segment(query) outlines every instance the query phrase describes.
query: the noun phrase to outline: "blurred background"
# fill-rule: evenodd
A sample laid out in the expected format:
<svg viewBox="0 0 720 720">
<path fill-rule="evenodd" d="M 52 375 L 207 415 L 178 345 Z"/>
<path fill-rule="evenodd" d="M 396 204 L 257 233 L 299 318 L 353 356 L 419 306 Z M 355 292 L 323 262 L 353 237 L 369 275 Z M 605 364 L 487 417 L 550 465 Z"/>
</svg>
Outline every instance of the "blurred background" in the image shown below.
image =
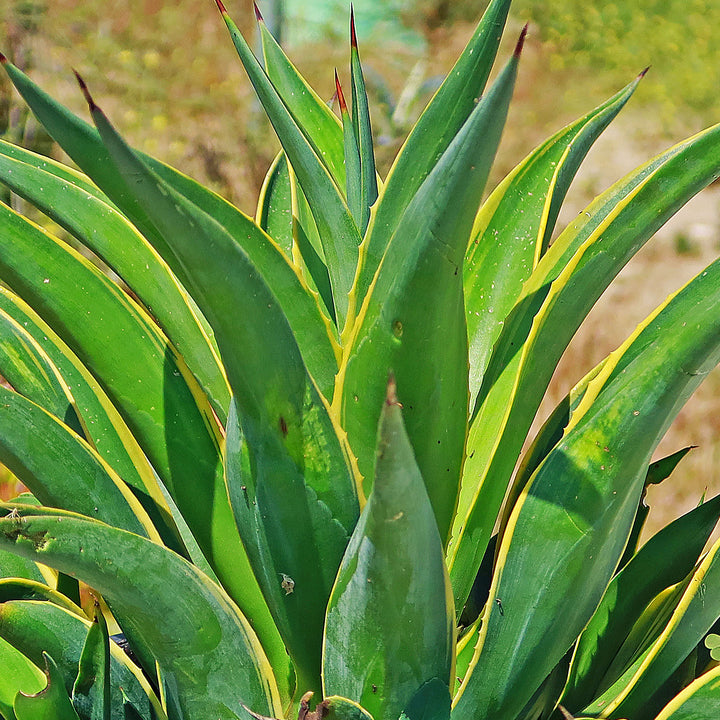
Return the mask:
<svg viewBox="0 0 720 720">
<path fill-rule="evenodd" d="M 86 118 L 86 107 L 70 69 L 81 72 L 97 101 L 133 145 L 158 157 L 214 188 L 251 215 L 255 198 L 278 145 L 259 108 L 212 0 L 115 0 L 111 7 L 98 0 L 0 0 L 0 50 L 52 95 Z M 531 23 L 513 105 L 489 188 L 541 141 L 621 88 L 649 64 L 651 69 L 628 106 L 598 142 L 570 190 L 560 228 L 592 198 L 625 173 L 675 142 L 720 120 L 720 48 L 712 33 L 720 24 L 720 0 L 637 0 L 633 3 L 565 0 L 515 0 L 501 50 L 501 60 L 508 57 L 524 23 Z M 354 0 L 357 28 L 369 91 L 380 166 L 384 174 L 410 127 L 468 39 L 487 2 L 476 0 Z M 713 185 L 688 204 L 624 270 L 593 311 L 563 359 L 541 413 L 542 418 L 579 378 L 627 337 L 638 322 L 669 294 L 708 264 L 720 251 L 720 190 Z M 652 489 L 649 528 L 654 529 L 720 489 L 720 373 L 710 375 L 679 417 L 657 452 L 659 457 L 689 445 L 697 445 L 663 486 Z M 349 2 L 345 0 L 258 0 L 259 8 L 302 72 L 328 101 L 334 93 L 333 70 L 347 83 Z M 0 135 L 38 151 L 66 159 L 31 118 L 3 75 L 0 79 Z M 256 32 L 251 0 L 225 0 L 228 11 L 249 38 Z M 0 468 L 0 496 L 7 498 L 15 492 L 13 479 Z"/>
</svg>

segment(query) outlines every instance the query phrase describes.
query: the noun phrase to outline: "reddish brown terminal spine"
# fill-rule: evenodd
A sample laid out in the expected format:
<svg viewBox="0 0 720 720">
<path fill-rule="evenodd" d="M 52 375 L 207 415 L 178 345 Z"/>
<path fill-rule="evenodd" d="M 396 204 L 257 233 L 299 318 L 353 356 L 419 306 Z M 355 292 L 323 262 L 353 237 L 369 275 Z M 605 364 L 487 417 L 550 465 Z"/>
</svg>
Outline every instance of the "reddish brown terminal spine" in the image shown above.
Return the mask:
<svg viewBox="0 0 720 720">
<path fill-rule="evenodd" d="M 514 57 L 519 57 L 522 51 L 524 44 L 528 31 L 529 24 L 526 23 L 521 33 L 516 46 L 514 53 Z"/>
<path fill-rule="evenodd" d="M 347 113 L 348 110 L 344 96 L 340 83 L 337 72 L 335 69 L 335 74 L 336 94 L 340 107 L 341 113 Z"/>
</svg>

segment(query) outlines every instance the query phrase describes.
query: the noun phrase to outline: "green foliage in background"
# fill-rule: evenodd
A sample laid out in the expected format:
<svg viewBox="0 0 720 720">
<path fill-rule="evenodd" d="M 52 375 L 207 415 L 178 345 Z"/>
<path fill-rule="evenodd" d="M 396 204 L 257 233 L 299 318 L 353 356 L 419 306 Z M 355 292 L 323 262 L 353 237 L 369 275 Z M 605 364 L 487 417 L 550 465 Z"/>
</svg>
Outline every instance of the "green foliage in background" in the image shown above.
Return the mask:
<svg viewBox="0 0 720 720">
<path fill-rule="evenodd" d="M 566 192 L 592 144 L 626 104 L 644 75 L 538 146 L 482 201 L 512 95 L 526 31 L 490 87 L 486 88 L 511 1 L 493 0 L 460 58 L 411 131 L 387 175 L 377 174 L 364 74 L 352 29 L 349 85 L 336 80 L 337 115 L 307 84 L 259 19 L 262 64 L 218 0 L 232 42 L 282 146 L 266 177 L 253 218 L 187 176 L 128 145 L 77 75 L 93 125 L 62 107 L 5 57 L 4 70 L 35 116 L 80 170 L 0 141 L 0 182 L 58 225 L 71 243 L 0 203 L 0 374 L 0 459 L 31 491 L 0 505 L 0 713 L 5 720 L 209 719 L 404 720 L 715 719 L 720 701 L 716 652 L 720 618 L 720 541 L 704 550 L 720 515 L 720 496 L 708 499 L 639 546 L 647 486 L 665 481 L 688 450 L 650 464 L 658 443 L 685 401 L 720 359 L 720 260 L 714 262 L 664 302 L 560 403 L 534 438 L 529 431 L 557 364 L 582 321 L 621 268 L 682 205 L 720 175 L 720 125 L 671 147 L 616 182 L 551 241 Z"/>
<path fill-rule="evenodd" d="M 720 62 L 714 30 L 720 22 L 720 4 L 715 0 L 639 0 L 630 3 L 613 0 L 596 0 L 591 3 L 579 3 L 572 0 L 520 0 L 515 5 L 515 12 L 530 19 L 539 31 L 540 39 L 549 46 L 550 71 L 586 70 L 605 84 L 610 80 L 621 77 L 639 63 L 652 64 L 653 70 L 644 93 L 645 101 L 659 112 L 668 126 L 680 124 L 689 110 L 704 118 L 717 117 L 720 108 L 717 91 Z"/>
</svg>

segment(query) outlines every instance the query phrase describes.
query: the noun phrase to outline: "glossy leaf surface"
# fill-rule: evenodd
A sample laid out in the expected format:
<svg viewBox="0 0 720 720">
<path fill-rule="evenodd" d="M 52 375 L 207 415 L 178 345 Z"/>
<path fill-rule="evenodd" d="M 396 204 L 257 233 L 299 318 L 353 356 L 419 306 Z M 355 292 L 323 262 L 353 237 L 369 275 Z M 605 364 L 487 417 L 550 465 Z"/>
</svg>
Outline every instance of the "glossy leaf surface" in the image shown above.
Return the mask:
<svg viewBox="0 0 720 720">
<path fill-rule="evenodd" d="M 521 296 L 506 321 L 485 374 L 469 432 L 462 486 L 448 559 L 457 608 L 463 606 L 493 528 L 512 473 L 531 423 L 562 353 L 592 305 L 621 268 L 677 209 L 720 174 L 716 151 L 720 143 L 720 128 L 715 126 L 670 149 L 631 173 L 602 194 L 562 232 L 525 284 Z"/>
<path fill-rule="evenodd" d="M 422 685 L 437 678 L 447 690 L 454 667 L 454 617 L 442 547 L 431 506 L 403 424 L 402 412 L 391 380 L 379 427 L 378 456 L 374 487 L 347 548 L 328 607 L 323 654 L 324 694 L 344 696 L 362 705 L 375 718 L 398 718 Z"/>
<path fill-rule="evenodd" d="M 678 409 L 720 357 L 720 337 L 712 320 L 720 305 L 720 262 L 715 262 L 650 317 L 613 356 L 587 390 L 561 442 L 553 449 L 528 483 L 514 509 L 500 547 L 490 598 L 501 598 L 505 613 L 492 608 L 485 621 L 468 678 L 455 698 L 455 717 L 517 713 L 571 645 L 595 610 L 621 556 L 632 524 L 651 454 Z M 691 326 L 684 321 L 691 314 L 696 321 Z"/>
<path fill-rule="evenodd" d="M 413 199 L 396 230 L 349 338 L 346 365 L 341 368 L 341 415 L 368 494 L 372 484 L 377 424 L 385 390 L 384 383 L 389 373 L 394 373 L 405 408 L 405 423 L 437 520 L 441 536 L 445 543 L 455 507 L 466 436 L 468 391 L 465 373 L 457 371 L 467 363 L 467 334 L 465 324 L 461 270 L 468 236 L 500 137 L 515 81 L 518 58 L 517 54 L 507 65 L 488 94 L 484 96 Z"/>
<path fill-rule="evenodd" d="M 88 583 L 104 596 L 124 631 L 150 671 L 154 669 L 153 659 L 157 660 L 164 677 L 168 702 L 173 711 L 190 715 L 212 713 L 213 717 L 234 720 L 243 714 L 242 703 L 269 715 L 280 711 L 278 691 L 265 655 L 254 632 L 224 591 L 175 554 L 143 538 L 79 516 L 54 514 L 49 509 L 22 507 L 20 518 L 0 519 L 0 545 L 23 556 L 39 560 Z M 178 595 L 184 598 L 181 606 L 175 601 Z"/>
</svg>

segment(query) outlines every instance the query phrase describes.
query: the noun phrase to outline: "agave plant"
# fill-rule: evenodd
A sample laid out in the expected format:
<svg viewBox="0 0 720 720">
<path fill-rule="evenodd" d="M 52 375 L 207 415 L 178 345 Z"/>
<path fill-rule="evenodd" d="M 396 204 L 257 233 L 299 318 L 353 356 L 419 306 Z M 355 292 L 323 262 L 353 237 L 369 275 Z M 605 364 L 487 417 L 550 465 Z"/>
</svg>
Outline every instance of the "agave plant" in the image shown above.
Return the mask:
<svg viewBox="0 0 720 720">
<path fill-rule="evenodd" d="M 565 192 L 591 145 L 630 98 L 640 78 L 532 151 L 483 202 L 484 189 L 509 106 L 525 33 L 490 89 L 485 88 L 511 2 L 493 0 L 463 53 L 415 125 L 384 180 L 376 173 L 368 106 L 356 37 L 351 33 L 349 105 L 338 81 L 339 118 L 305 82 L 259 19 L 263 57 L 261 64 L 217 0 L 238 54 L 283 146 L 264 183 L 254 219 L 176 170 L 127 146 L 79 78 L 95 127 L 68 112 L 3 57 L 4 70 L 36 116 L 80 170 L 0 142 L 0 181 L 54 222 L 51 230 L 0 204 L 0 371 L 10 387 L 0 387 L 0 458 L 31 491 L 4 505 L 0 525 L 0 713 L 6 720 L 130 718 L 184 720 L 311 717 L 344 720 L 530 720 L 545 718 L 717 719 L 719 710 L 720 544 L 703 551 L 720 514 L 720 497 L 707 500 L 639 546 L 646 486 L 667 478 L 685 451 L 651 464 L 654 449 L 680 407 L 720 358 L 720 261 L 712 264 L 654 311 L 624 343 L 572 389 L 522 454 L 534 418 L 559 359 L 588 311 L 626 262 L 683 203 L 720 175 L 720 126 L 708 129 L 647 162 L 600 195 L 551 242 Z"/>
</svg>

